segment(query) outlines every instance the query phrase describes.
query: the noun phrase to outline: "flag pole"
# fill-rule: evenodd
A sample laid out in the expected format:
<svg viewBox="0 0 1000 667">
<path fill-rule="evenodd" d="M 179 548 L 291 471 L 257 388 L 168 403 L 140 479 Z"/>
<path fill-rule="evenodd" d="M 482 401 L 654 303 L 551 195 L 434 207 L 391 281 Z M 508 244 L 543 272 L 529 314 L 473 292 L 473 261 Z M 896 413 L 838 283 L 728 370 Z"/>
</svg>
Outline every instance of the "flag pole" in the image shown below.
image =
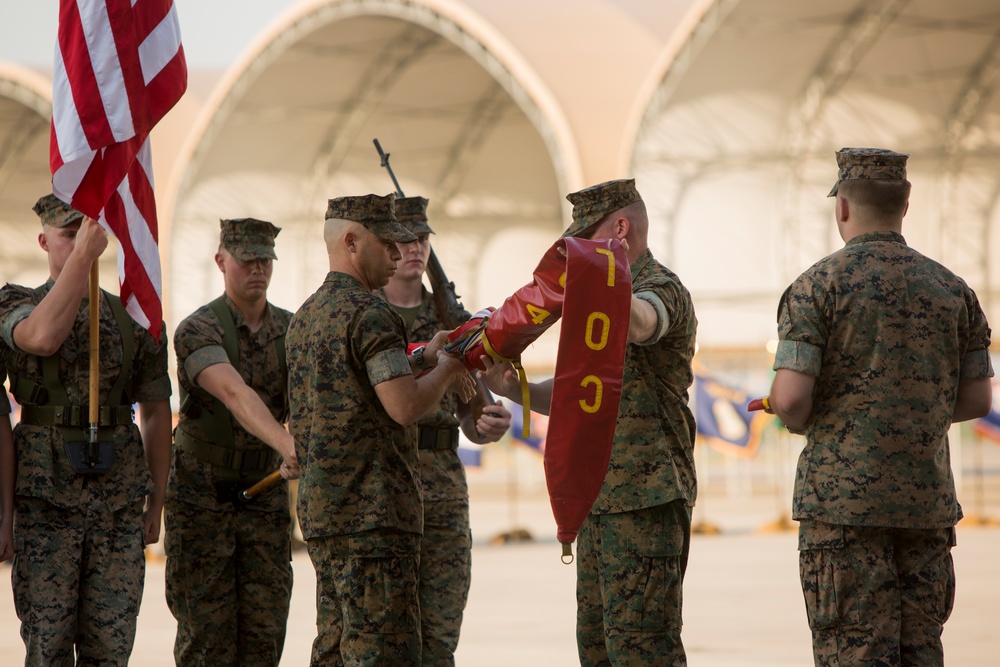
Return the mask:
<svg viewBox="0 0 1000 667">
<path fill-rule="evenodd" d="M 98 431 L 99 425 L 100 348 L 99 343 L 100 291 L 99 286 L 99 260 L 95 259 L 90 270 L 89 291 L 89 330 L 90 364 L 89 389 L 89 430 L 90 460 L 92 464 L 99 459 Z"/>
</svg>

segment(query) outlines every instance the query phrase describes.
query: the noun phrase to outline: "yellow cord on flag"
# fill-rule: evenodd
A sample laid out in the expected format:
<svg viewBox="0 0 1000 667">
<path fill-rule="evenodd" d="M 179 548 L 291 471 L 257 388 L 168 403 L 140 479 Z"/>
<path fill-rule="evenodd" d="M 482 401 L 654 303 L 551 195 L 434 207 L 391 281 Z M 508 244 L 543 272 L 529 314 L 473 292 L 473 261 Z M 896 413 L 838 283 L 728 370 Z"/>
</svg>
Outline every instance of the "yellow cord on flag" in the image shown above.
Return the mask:
<svg viewBox="0 0 1000 667">
<path fill-rule="evenodd" d="M 527 439 L 530 435 L 530 393 L 525 371 L 521 363 L 520 358 L 512 362 L 515 369 L 517 370 L 521 389 L 523 414 L 522 412 L 522 438 Z"/>
<path fill-rule="evenodd" d="M 526 375 L 519 356 L 515 358 L 507 358 L 497 353 L 490 343 L 484 329 L 481 335 L 481 341 L 484 349 L 490 357 L 498 361 L 511 363 L 518 373 L 519 383 L 521 388 L 522 406 L 522 438 L 527 439 L 530 435 L 530 392 Z"/>
<path fill-rule="evenodd" d="M 512 358 L 508 358 L 501 355 L 494 349 L 489 340 L 485 330 L 481 333 L 481 341 L 484 349 L 492 359 L 502 362 L 509 362 L 513 363 L 516 359 Z"/>
</svg>

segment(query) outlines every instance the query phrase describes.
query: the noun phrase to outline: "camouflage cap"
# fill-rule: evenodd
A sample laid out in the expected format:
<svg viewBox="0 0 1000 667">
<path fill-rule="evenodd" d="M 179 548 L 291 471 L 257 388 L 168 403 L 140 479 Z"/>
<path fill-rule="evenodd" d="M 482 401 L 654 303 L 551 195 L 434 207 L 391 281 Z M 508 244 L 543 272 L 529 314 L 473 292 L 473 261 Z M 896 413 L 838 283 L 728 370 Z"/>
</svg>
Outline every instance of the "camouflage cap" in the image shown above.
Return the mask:
<svg viewBox="0 0 1000 667">
<path fill-rule="evenodd" d="M 426 209 L 429 201 L 423 197 L 416 196 L 412 197 L 395 198 L 394 210 L 397 221 L 415 235 L 434 233 L 427 220 Z"/>
<path fill-rule="evenodd" d="M 841 181 L 855 179 L 868 179 L 906 181 L 906 161 L 909 155 L 895 152 L 887 149 L 869 148 L 843 148 L 836 153 L 839 169 L 838 180 L 827 197 L 832 197 L 836 195 Z"/>
<path fill-rule="evenodd" d="M 573 204 L 573 223 L 563 232 L 562 237 L 572 237 L 579 236 L 589 228 L 602 220 L 605 216 L 642 200 L 636 188 L 634 179 L 622 179 L 604 182 L 567 195 L 567 200 Z"/>
<path fill-rule="evenodd" d="M 417 238 L 403 226 L 398 223 L 394 213 L 395 194 L 383 196 L 370 194 L 361 196 L 347 196 L 330 199 L 325 218 L 349 220 L 362 224 L 364 227 L 384 240 L 402 243 L 414 242 Z"/>
<path fill-rule="evenodd" d="M 47 225 L 61 228 L 73 223 L 82 221 L 84 214 L 71 207 L 53 194 L 48 194 L 41 197 L 33 206 L 33 210 L 39 217 L 43 226 Z"/>
<path fill-rule="evenodd" d="M 220 219 L 220 241 L 223 247 L 237 259 L 241 261 L 250 261 L 263 258 L 277 259 L 274 249 L 276 237 L 281 229 L 269 222 L 251 218 Z"/>
</svg>

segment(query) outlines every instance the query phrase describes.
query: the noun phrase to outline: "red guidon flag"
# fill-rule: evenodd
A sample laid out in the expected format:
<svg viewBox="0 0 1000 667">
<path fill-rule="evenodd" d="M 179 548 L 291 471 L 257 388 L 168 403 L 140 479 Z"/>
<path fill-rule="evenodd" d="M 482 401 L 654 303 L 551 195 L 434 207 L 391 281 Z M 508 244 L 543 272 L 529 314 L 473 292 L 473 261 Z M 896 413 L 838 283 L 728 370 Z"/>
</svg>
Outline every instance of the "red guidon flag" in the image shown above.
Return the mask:
<svg viewBox="0 0 1000 667">
<path fill-rule="evenodd" d="M 61 0 L 53 79 L 53 113 L 50 146 L 50 161 L 54 194 L 86 215 L 99 221 L 119 240 L 119 276 L 121 300 L 134 319 L 158 338 L 162 322 L 162 283 L 158 247 L 158 232 L 149 137 L 151 129 L 181 97 L 187 86 L 187 72 L 173 0 Z"/>
<path fill-rule="evenodd" d="M 623 383 L 623 373 L 631 306 L 632 278 L 626 252 L 617 240 L 588 240 L 572 237 L 559 239 L 544 255 L 530 282 L 504 301 L 500 308 L 482 311 L 449 335 L 449 350 L 462 351 L 467 367 L 483 369 L 481 358 L 486 355 L 500 361 L 511 361 L 520 372 L 524 427 L 521 438 L 528 439 L 528 388 L 519 355 L 557 320 L 563 318 L 552 392 L 544 458 L 546 482 L 564 556 L 572 558 L 570 546 L 601 491 L 609 464 Z"/>
</svg>

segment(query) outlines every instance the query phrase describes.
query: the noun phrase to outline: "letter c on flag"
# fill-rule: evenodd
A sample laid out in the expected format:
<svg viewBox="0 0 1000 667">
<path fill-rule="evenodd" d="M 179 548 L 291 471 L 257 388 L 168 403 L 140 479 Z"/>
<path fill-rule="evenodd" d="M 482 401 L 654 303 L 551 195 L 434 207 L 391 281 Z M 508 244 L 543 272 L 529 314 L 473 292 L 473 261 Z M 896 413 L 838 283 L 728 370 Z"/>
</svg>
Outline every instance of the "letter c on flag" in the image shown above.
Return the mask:
<svg viewBox="0 0 1000 667">
<path fill-rule="evenodd" d="M 593 384 L 597 385 L 593 404 L 588 404 L 585 400 L 581 399 L 579 403 L 582 410 L 591 414 L 595 413 L 600 409 L 603 390 L 603 383 L 599 378 L 593 375 L 588 375 L 579 383 L 583 387 Z"/>
</svg>

